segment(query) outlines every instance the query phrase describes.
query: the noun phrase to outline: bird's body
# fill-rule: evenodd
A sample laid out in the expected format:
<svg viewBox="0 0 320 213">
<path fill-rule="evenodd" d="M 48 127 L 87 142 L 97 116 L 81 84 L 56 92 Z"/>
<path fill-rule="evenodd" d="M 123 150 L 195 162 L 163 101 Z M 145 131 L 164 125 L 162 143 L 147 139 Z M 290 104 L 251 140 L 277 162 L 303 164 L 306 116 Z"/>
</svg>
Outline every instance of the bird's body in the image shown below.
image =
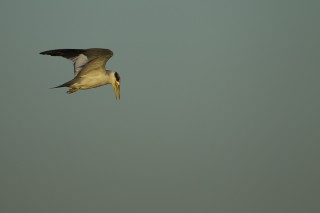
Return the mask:
<svg viewBox="0 0 320 213">
<path fill-rule="evenodd" d="M 73 85 L 80 88 L 81 89 L 89 89 L 98 87 L 111 83 L 110 80 L 109 75 L 106 73 L 92 71 L 89 75 L 86 75 L 81 77 L 75 78 L 75 82 L 76 81 Z"/>
<path fill-rule="evenodd" d="M 90 49 L 60 49 L 46 51 L 39 53 L 44 55 L 61 56 L 70 60 L 73 61 L 74 67 L 74 73 L 75 77 L 71 80 L 54 88 L 65 87 L 69 87 L 68 94 L 73 93 L 78 90 L 96 88 L 108 84 L 112 84 L 115 92 L 116 98 L 120 98 L 120 77 L 118 73 L 110 70 L 106 70 L 105 66 L 108 60 L 113 56 L 113 52 L 108 49 L 92 48 Z"/>
</svg>

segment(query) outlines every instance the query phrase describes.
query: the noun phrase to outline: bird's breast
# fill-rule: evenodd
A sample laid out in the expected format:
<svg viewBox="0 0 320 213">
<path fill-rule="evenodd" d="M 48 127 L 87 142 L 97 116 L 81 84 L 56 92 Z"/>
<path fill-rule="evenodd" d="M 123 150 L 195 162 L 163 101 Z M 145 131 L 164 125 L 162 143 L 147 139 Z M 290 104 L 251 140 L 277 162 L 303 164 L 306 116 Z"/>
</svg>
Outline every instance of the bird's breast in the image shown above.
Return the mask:
<svg viewBox="0 0 320 213">
<path fill-rule="evenodd" d="M 80 81 L 78 82 L 81 89 L 88 89 L 102 86 L 108 84 L 108 78 L 106 76 L 102 75 L 94 75 L 90 76 L 85 76 L 81 77 Z"/>
</svg>

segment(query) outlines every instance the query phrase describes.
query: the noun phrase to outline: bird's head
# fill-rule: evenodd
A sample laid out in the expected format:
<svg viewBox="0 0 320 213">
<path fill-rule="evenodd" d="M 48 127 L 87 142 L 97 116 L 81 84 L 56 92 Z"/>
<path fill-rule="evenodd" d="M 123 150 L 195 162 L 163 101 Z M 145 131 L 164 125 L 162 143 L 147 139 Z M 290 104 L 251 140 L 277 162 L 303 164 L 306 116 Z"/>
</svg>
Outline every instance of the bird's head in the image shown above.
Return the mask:
<svg viewBox="0 0 320 213">
<path fill-rule="evenodd" d="M 119 99 L 120 101 L 120 74 L 119 76 L 118 72 L 113 71 L 111 77 L 111 81 L 114 91 L 116 99 Z"/>
</svg>

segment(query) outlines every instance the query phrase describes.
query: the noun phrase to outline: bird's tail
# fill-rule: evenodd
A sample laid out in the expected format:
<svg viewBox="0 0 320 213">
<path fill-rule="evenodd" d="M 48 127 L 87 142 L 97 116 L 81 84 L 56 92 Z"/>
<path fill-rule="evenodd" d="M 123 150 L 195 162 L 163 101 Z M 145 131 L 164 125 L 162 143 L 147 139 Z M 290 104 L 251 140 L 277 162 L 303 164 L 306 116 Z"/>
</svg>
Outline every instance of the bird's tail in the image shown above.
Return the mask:
<svg viewBox="0 0 320 213">
<path fill-rule="evenodd" d="M 55 87 L 51 88 L 51 89 L 64 87 L 68 87 L 73 84 L 71 83 L 73 82 L 69 81 L 65 83 Z"/>
</svg>

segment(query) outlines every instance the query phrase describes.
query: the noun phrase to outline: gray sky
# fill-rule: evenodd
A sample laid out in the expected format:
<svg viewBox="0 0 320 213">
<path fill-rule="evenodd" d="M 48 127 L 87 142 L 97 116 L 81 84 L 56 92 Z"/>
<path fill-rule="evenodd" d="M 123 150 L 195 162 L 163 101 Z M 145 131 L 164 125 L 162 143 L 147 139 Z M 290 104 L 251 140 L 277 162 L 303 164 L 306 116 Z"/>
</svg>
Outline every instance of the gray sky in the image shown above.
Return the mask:
<svg viewBox="0 0 320 213">
<path fill-rule="evenodd" d="M 239 212 L 248 213 L 319 212 L 320 173 L 319 168 L 320 129 L 319 70 L 320 28 L 319 1 L 272 0 L 266 1 L 246 0 L 190 1 L 152 1 L 146 0 L 128 1 L 42 1 L 3 1 L 0 8 L 1 42 L 1 84 L 0 185 L 0 212 L 13 213 L 55 213 L 59 212 L 78 213 L 119 212 L 142 213 L 186 213 Z M 72 64 L 63 58 L 38 55 L 41 51 L 60 48 L 87 48 L 91 47 L 111 48 L 115 55 L 108 63 L 108 68 L 118 71 L 122 77 L 121 101 L 116 101 L 111 86 L 78 92 L 71 95 L 65 94 L 66 88 L 50 90 L 72 78 Z"/>
</svg>

